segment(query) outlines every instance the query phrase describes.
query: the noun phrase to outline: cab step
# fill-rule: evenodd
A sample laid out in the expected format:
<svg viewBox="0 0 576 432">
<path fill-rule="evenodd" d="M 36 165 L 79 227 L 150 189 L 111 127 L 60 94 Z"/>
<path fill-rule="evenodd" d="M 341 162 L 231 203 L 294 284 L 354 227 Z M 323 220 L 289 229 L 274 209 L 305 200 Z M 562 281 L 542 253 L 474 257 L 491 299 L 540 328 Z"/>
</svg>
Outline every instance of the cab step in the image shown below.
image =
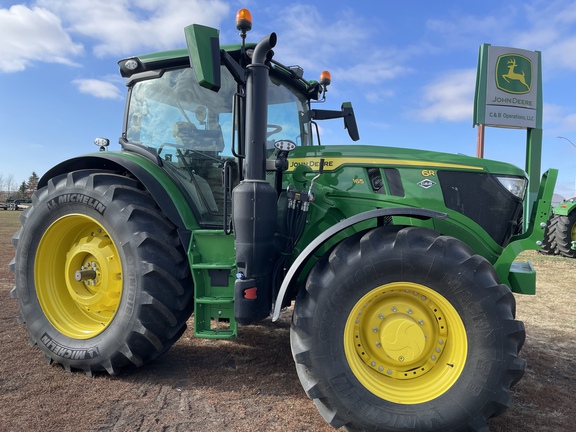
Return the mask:
<svg viewBox="0 0 576 432">
<path fill-rule="evenodd" d="M 234 287 L 236 268 L 233 236 L 227 235 L 221 230 L 198 230 L 193 232 L 191 245 L 188 253 L 190 261 L 195 290 L 194 299 L 194 335 L 201 338 L 216 339 L 224 339 L 237 337 L 238 327 L 234 317 Z"/>
</svg>

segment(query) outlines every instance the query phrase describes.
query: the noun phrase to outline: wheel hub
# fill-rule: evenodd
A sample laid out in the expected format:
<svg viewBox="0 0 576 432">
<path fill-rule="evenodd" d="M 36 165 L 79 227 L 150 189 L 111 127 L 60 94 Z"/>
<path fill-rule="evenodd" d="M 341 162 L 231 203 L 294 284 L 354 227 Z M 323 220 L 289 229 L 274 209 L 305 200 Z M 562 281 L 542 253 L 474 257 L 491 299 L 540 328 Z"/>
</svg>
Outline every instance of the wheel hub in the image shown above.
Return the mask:
<svg viewBox="0 0 576 432">
<path fill-rule="evenodd" d="M 382 348 L 391 361 L 396 361 L 401 364 L 405 362 L 411 362 L 420 357 L 424 349 L 426 340 L 426 335 L 414 320 L 410 316 L 403 315 L 401 316 L 391 316 L 385 319 L 378 333 L 380 337 Z"/>
<path fill-rule="evenodd" d="M 350 366 L 354 374 L 370 391 L 388 400 L 422 402 L 442 393 L 457 379 L 464 365 L 467 351 L 466 332 L 458 314 L 446 299 L 427 286 L 406 282 L 395 282 L 373 289 L 358 301 L 350 314 L 345 327 L 345 351 Z"/>
<path fill-rule="evenodd" d="M 441 315 L 428 298 L 413 290 L 391 290 L 363 304 L 358 313 L 354 328 L 356 343 L 356 350 L 365 365 L 379 373 L 399 379 L 411 379 L 427 372 L 442 353 L 444 347 L 445 331 L 436 323 L 442 321 Z"/>
<path fill-rule="evenodd" d="M 66 284 L 71 297 L 81 309 L 88 313 L 100 313 L 113 310 L 118 301 L 120 293 L 119 289 L 108 285 L 108 278 L 119 279 L 120 274 L 117 265 L 114 251 L 112 249 L 110 239 L 101 232 L 87 237 L 81 237 L 72 245 L 66 256 Z"/>
</svg>

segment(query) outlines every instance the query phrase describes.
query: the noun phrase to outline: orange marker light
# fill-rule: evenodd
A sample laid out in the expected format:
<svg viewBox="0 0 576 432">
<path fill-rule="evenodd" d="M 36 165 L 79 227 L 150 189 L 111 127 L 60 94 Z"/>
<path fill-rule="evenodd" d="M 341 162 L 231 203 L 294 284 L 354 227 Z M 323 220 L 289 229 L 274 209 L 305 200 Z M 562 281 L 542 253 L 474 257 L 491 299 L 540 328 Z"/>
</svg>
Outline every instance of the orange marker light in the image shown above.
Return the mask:
<svg viewBox="0 0 576 432">
<path fill-rule="evenodd" d="M 257 299 L 257 287 L 253 287 L 244 290 L 244 298 L 249 300 L 253 300 Z"/>
<path fill-rule="evenodd" d="M 325 87 L 331 84 L 331 76 L 329 71 L 323 71 L 320 75 L 320 84 Z"/>
<path fill-rule="evenodd" d="M 248 9 L 242 8 L 237 12 L 236 19 L 236 28 L 242 32 L 246 32 L 252 29 L 252 17 L 250 12 Z"/>
</svg>

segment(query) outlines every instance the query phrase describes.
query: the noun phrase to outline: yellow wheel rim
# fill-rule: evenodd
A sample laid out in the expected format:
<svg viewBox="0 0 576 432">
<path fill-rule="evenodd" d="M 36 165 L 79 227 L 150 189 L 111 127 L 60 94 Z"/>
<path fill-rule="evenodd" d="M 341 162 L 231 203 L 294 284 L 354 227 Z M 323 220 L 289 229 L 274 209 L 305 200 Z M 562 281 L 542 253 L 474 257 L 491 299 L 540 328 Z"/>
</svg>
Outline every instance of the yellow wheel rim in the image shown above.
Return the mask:
<svg viewBox="0 0 576 432">
<path fill-rule="evenodd" d="M 378 397 L 399 404 L 415 404 L 429 401 L 443 394 L 456 382 L 464 367 L 467 355 L 467 340 L 465 328 L 459 315 L 451 303 L 435 291 L 423 285 L 405 282 L 394 282 L 371 290 L 356 303 L 347 320 L 344 332 L 344 346 L 346 358 L 353 373 L 363 386 Z"/>
<path fill-rule="evenodd" d="M 122 290 L 122 275 L 120 258 L 116 246 L 103 226 L 89 216 L 78 214 L 71 214 L 58 219 L 50 225 L 41 238 L 36 255 L 34 271 L 35 286 L 40 305 L 47 319 L 60 333 L 75 339 L 88 339 L 96 336 L 105 330 L 112 321 L 119 307 Z"/>
<path fill-rule="evenodd" d="M 572 226 L 571 231 L 571 239 L 572 241 L 576 241 L 576 224 L 575 222 Z"/>
</svg>

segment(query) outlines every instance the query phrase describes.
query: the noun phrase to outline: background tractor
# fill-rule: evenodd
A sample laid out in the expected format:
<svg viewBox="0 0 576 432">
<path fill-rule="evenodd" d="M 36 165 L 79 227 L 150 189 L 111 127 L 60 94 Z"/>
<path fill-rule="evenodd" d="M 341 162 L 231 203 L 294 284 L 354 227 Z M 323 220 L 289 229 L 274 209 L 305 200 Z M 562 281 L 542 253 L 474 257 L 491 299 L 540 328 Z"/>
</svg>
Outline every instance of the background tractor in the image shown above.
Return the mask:
<svg viewBox="0 0 576 432">
<path fill-rule="evenodd" d="M 559 255 L 569 258 L 576 258 L 576 196 L 560 203 L 552 209 L 551 215 L 546 227 L 545 235 L 541 249 L 541 253 Z"/>
<path fill-rule="evenodd" d="M 131 57 L 118 62 L 129 91 L 119 151 L 107 151 L 108 139 L 95 140 L 101 151 L 62 162 L 43 175 L 31 206 L 22 213 L 22 229 L 12 238 L 17 252 L 10 266 L 17 282 L 13 292 L 32 340 L 50 360 L 70 371 L 121 373 L 125 368 L 145 365 L 167 351 L 182 334 L 192 313 L 195 336 L 214 339 L 236 337 L 242 327 L 266 319 L 277 320 L 283 309 L 293 306 L 291 345 L 297 372 L 304 389 L 329 424 L 351 430 L 486 430 L 487 420 L 511 405 L 510 387 L 522 377 L 526 363 L 518 356 L 526 335 L 523 324 L 515 318 L 514 293 L 534 294 L 536 273 L 529 263 L 514 262 L 520 251 L 540 248 L 557 173 L 553 169 L 544 174 L 526 229 L 522 229 L 523 207 L 528 179 L 523 169 L 501 162 L 436 152 L 367 145 L 321 145 L 318 122 L 342 118 L 352 140 L 359 140 L 353 108 L 347 101 L 339 110 L 319 109 L 315 102 L 324 101 L 330 74 L 323 74 L 319 82 L 306 80 L 300 67 L 287 67 L 274 59 L 275 32 L 255 44 L 244 41 L 252 23 L 248 10 L 241 10 L 236 20 L 242 43 L 220 47 L 218 30 L 194 24 L 185 29 L 187 49 Z"/>
</svg>

